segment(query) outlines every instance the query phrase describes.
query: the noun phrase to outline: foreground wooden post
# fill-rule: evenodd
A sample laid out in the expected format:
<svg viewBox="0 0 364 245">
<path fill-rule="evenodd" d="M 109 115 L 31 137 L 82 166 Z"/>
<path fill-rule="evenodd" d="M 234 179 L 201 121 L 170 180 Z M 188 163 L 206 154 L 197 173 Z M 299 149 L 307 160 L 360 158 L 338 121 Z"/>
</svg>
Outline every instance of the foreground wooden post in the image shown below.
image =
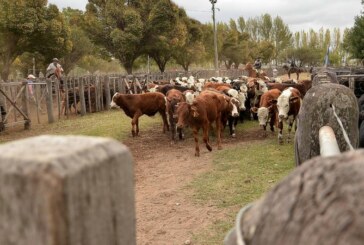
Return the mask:
<svg viewBox="0 0 364 245">
<path fill-rule="evenodd" d="M 235 228 L 226 238 L 224 244 L 229 245 L 247 244 L 254 245 L 308 245 L 355 244 L 363 244 L 364 238 L 364 159 L 364 150 L 348 151 L 333 157 L 317 157 L 307 161 L 297 168 L 260 199 L 251 205 L 243 209 L 239 213 Z"/>
<path fill-rule="evenodd" d="M 55 121 L 53 111 L 53 100 L 52 81 L 51 79 L 47 79 L 46 81 L 47 85 L 47 92 L 46 97 L 47 109 L 48 119 L 48 123 L 53 123 Z"/>
<path fill-rule="evenodd" d="M 84 84 L 84 80 L 82 77 L 79 83 L 79 91 L 81 106 L 81 114 L 82 116 L 86 115 L 86 104 L 85 97 Z"/>
<path fill-rule="evenodd" d="M 75 245 L 84 244 L 90 245 L 113 244 L 135 245 L 135 219 L 132 158 L 126 147 L 113 140 L 101 138 L 69 136 L 40 136 L 10 143 L 0 146 L 0 245 L 21 244 L 54 245 Z"/>
</svg>

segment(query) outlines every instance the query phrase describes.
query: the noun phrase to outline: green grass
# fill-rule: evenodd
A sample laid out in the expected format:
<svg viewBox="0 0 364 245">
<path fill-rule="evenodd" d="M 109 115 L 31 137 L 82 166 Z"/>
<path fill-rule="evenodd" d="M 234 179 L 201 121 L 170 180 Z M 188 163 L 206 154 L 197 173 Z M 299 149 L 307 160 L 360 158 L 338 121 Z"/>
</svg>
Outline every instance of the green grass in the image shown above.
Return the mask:
<svg viewBox="0 0 364 245">
<path fill-rule="evenodd" d="M 1 134 L 0 143 L 8 142 L 15 139 L 19 139 L 34 136 L 47 134 L 54 135 L 77 135 L 94 136 L 109 137 L 118 140 L 123 140 L 129 135 L 131 135 L 131 119 L 127 117 L 124 113 L 117 110 L 90 114 L 82 117 L 80 116 L 66 120 L 61 120 L 51 124 L 33 124 L 30 130 L 15 129 L 15 130 L 10 129 Z M 141 131 L 146 130 L 161 121 L 158 116 L 150 118 L 152 117 L 142 116 L 139 120 L 139 126 Z"/>
<path fill-rule="evenodd" d="M 276 136 L 270 136 L 266 140 L 258 141 L 253 141 L 241 144 L 236 147 L 216 152 L 213 161 L 214 166 L 211 171 L 202 175 L 195 179 L 189 187 L 194 189 L 194 197 L 197 203 L 210 203 L 225 212 L 229 219 L 222 221 L 218 221 L 206 230 L 195 235 L 194 240 L 196 244 L 222 244 L 223 239 L 229 229 L 233 227 L 238 210 L 247 204 L 256 200 L 260 197 L 294 168 L 294 153 L 293 144 L 278 145 Z M 250 122 L 243 127 L 246 130 L 252 127 Z"/>
</svg>

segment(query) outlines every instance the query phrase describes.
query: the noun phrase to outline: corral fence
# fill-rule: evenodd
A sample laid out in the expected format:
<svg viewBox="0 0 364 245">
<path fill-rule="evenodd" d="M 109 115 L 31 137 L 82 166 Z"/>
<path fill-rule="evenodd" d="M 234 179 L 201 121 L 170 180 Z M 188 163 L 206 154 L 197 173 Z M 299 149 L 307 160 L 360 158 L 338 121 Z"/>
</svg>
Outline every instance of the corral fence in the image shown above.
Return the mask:
<svg viewBox="0 0 364 245">
<path fill-rule="evenodd" d="M 76 76 L 65 76 L 61 82 L 56 79 L 37 78 L 33 83 L 28 83 L 24 80 L 20 81 L 0 82 L 0 110 L 1 114 L 0 127 L 0 131 L 19 125 L 24 125 L 25 130 L 29 128 L 31 123 L 51 123 L 62 119 L 90 113 L 108 110 L 113 94 L 117 92 L 128 94 L 132 94 L 141 93 L 146 90 L 148 83 L 165 83 L 177 77 L 185 77 L 194 76 L 194 79 L 216 77 L 217 75 L 215 70 L 199 70 L 186 72 L 182 71 L 176 71 L 152 74 L 136 74 L 132 75 L 118 74 L 98 75 Z M 360 71 L 349 69 L 342 69 L 337 71 L 341 82 L 342 83 L 352 88 L 357 96 L 364 93 L 364 81 L 363 75 L 359 75 Z M 219 76 L 233 79 L 243 75 L 247 75 L 246 71 L 239 69 L 233 69 L 229 70 L 219 70 Z M 264 70 L 271 78 L 273 75 L 273 68 L 264 68 Z M 287 73 L 281 68 L 277 68 L 279 74 Z"/>
</svg>

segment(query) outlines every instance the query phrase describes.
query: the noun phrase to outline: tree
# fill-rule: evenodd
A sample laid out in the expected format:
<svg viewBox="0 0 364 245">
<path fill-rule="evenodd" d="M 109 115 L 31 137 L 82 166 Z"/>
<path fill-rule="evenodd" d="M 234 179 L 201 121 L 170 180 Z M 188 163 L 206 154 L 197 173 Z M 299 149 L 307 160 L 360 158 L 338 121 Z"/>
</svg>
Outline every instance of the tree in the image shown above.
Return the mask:
<svg viewBox="0 0 364 245">
<path fill-rule="evenodd" d="M 200 22 L 196 21 L 197 20 L 189 19 L 186 15 L 183 19 L 186 28 L 184 30 L 187 32 L 181 34 L 182 38 L 184 36 L 186 37 L 183 45 L 177 46 L 173 52 L 173 56 L 177 64 L 181 65 L 185 71 L 188 71 L 189 67 L 192 63 L 196 63 L 202 60 L 202 58 L 205 52 L 205 48 L 202 42 L 203 35 Z"/>
<path fill-rule="evenodd" d="M 12 63 L 17 57 L 25 52 L 38 52 L 45 56 L 46 60 L 51 60 L 52 57 L 60 57 L 71 49 L 71 42 L 69 39 L 70 32 L 63 16 L 55 5 L 50 4 L 47 8 L 47 0 L 32 0 L 34 1 L 19 0 L 15 1 L 11 0 L 0 0 L 0 60 L 1 78 L 5 81 L 8 77 Z"/>
<path fill-rule="evenodd" d="M 131 74 L 134 61 L 141 55 L 142 43 L 144 26 L 140 14 L 134 6 L 139 1 L 128 1 L 112 0 L 106 1 L 94 0 L 90 0 L 86 7 L 86 27 L 93 41 L 98 45 L 104 46 L 106 50 L 119 60 L 129 74 Z"/>
<path fill-rule="evenodd" d="M 84 17 L 82 11 L 69 8 L 63 9 L 63 13 L 69 26 L 70 26 L 71 32 L 70 38 L 72 43 L 72 47 L 70 51 L 61 59 L 63 59 L 62 66 L 66 74 L 74 68 L 79 60 L 84 56 L 90 54 L 94 52 L 95 48 L 91 41 L 85 32 L 82 28 L 85 24 L 84 23 Z"/>
<path fill-rule="evenodd" d="M 345 49 L 350 53 L 353 58 L 362 59 L 360 60 L 364 59 L 364 15 L 360 15 L 362 16 L 356 16 L 355 19 L 354 25 L 348 32 L 346 36 L 345 34 L 344 45 Z"/>
<path fill-rule="evenodd" d="M 289 29 L 288 27 L 278 15 L 273 21 L 273 30 L 272 39 L 275 45 L 275 57 L 276 61 L 277 59 L 280 55 L 280 53 L 292 45 L 292 34 Z"/>
<path fill-rule="evenodd" d="M 153 6 L 148 16 L 146 27 L 146 34 L 144 38 L 143 44 L 145 52 L 151 56 L 157 64 L 161 72 L 164 72 L 167 62 L 172 58 L 174 49 L 185 44 L 186 36 L 184 36 L 185 32 L 185 26 L 179 18 L 179 16 L 183 10 L 178 8 L 176 5 L 169 0 L 158 0 Z"/>
</svg>

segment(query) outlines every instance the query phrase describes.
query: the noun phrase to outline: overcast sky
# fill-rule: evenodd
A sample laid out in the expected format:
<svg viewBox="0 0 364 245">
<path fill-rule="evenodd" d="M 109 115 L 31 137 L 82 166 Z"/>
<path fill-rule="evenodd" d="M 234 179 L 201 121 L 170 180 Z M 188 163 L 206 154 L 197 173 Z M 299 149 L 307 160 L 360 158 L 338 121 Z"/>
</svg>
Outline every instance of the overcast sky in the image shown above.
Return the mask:
<svg viewBox="0 0 364 245">
<path fill-rule="evenodd" d="M 346 27 L 352 27 L 354 23 L 354 17 L 360 14 L 362 9 L 361 0 L 218 0 L 216 6 L 221 11 L 217 11 L 216 16 L 217 21 L 228 22 L 231 18 L 236 19 L 241 16 L 246 20 L 251 17 L 261 16 L 262 14 L 269 13 L 273 19 L 276 15 L 280 16 L 289 27 L 292 32 L 303 30 L 308 31 L 311 27 L 316 31 L 320 28 L 330 28 L 338 27 L 343 30 Z M 198 20 L 204 23 L 211 21 L 211 4 L 209 0 L 174 0 L 175 3 L 184 8 L 189 16 Z M 61 9 L 65 7 L 69 7 L 84 10 L 88 0 L 50 0 L 47 2 L 56 4 Z"/>
</svg>

